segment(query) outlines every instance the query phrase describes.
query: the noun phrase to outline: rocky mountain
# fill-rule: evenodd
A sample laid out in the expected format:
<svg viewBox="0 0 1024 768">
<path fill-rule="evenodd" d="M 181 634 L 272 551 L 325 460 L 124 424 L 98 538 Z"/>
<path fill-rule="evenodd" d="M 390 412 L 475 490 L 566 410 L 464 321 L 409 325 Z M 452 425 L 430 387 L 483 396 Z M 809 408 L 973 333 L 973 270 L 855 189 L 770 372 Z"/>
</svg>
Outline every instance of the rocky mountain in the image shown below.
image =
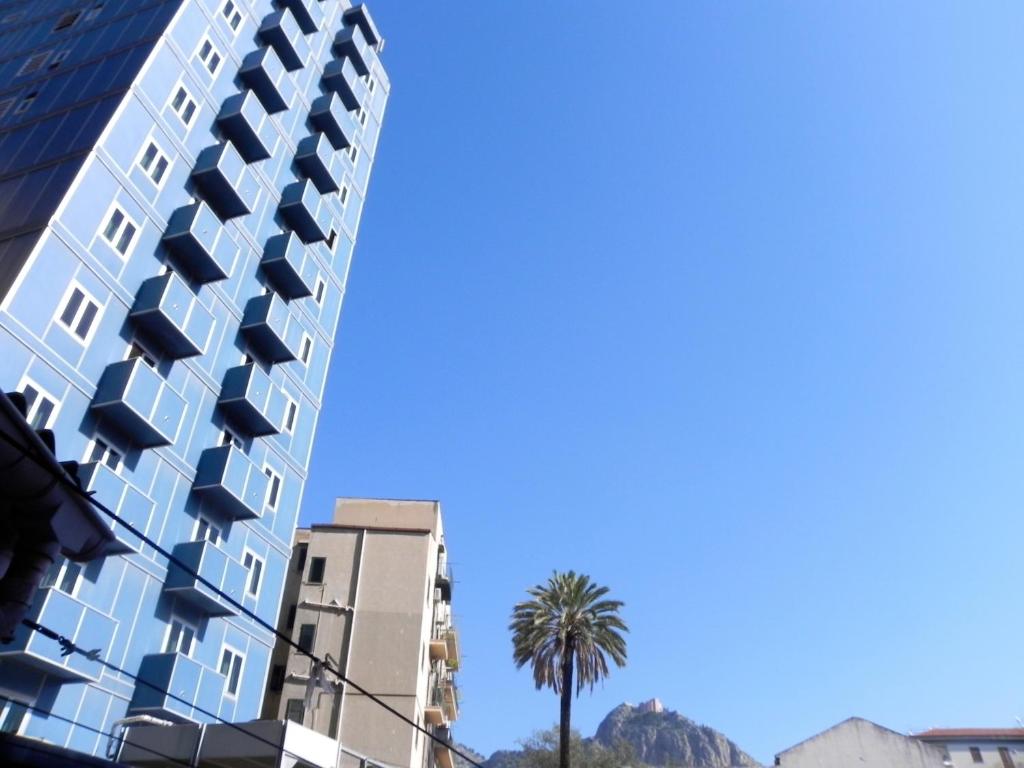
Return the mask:
<svg viewBox="0 0 1024 768">
<path fill-rule="evenodd" d="M 756 768 L 759 764 L 724 735 L 708 726 L 698 724 L 674 711 L 663 709 L 656 699 L 637 707 L 624 703 L 611 711 L 599 725 L 593 740 L 609 748 L 622 739 L 631 745 L 638 761 L 651 766 L 684 766 L 688 768 Z"/>
</svg>

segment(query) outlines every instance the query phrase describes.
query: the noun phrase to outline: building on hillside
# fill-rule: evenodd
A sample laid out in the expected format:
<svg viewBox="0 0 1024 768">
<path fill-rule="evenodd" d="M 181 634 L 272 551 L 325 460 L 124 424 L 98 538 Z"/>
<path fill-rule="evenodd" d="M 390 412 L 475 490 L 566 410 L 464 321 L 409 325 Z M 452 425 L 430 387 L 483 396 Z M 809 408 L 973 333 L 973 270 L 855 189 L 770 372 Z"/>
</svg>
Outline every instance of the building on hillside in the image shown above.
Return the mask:
<svg viewBox="0 0 1024 768">
<path fill-rule="evenodd" d="M 458 696 L 453 675 L 459 666 L 459 642 L 451 617 L 452 586 L 440 506 L 436 501 L 405 501 L 343 498 L 336 501 L 333 522 L 298 531 L 284 594 L 279 630 L 319 658 L 329 657 L 351 680 L 449 743 L 451 725 L 458 716 Z M 453 755 L 360 693 L 337 682 L 328 672 L 326 685 L 314 688 L 310 683 L 312 661 L 280 642 L 273 653 L 269 686 L 263 710 L 263 718 L 292 720 L 341 741 L 346 748 L 401 768 L 451 768 Z"/>
<path fill-rule="evenodd" d="M 664 708 L 663 703 L 656 697 L 640 703 L 637 707 L 638 711 L 642 713 L 664 713 Z"/>
<path fill-rule="evenodd" d="M 774 765 L 785 768 L 944 768 L 945 753 L 942 749 L 883 727 L 864 719 L 852 717 L 777 754 Z"/>
<path fill-rule="evenodd" d="M 914 738 L 926 743 L 943 748 L 953 768 L 977 768 L 981 766 L 988 768 L 1024 768 L 1024 728 L 1008 728 L 998 729 L 975 728 L 945 729 L 939 728 L 914 734 Z"/>
<path fill-rule="evenodd" d="M 81 461 L 77 476 L 94 497 L 272 626 L 276 621 L 350 262 L 390 85 L 378 58 L 382 40 L 367 9 L 340 0 L 6 0 L 0 12 L 0 390 L 21 393 L 3 403 L 20 403 L 25 426 L 52 430 L 59 458 Z M 110 519 L 98 516 L 121 551 L 84 564 L 57 559 L 28 611 L 28 618 L 99 654 L 62 656 L 58 642 L 22 626 L 0 650 L 0 728 L 87 753 L 105 753 L 108 735 L 127 714 L 183 723 L 257 717 L 273 645 L 273 634 Z"/>
</svg>

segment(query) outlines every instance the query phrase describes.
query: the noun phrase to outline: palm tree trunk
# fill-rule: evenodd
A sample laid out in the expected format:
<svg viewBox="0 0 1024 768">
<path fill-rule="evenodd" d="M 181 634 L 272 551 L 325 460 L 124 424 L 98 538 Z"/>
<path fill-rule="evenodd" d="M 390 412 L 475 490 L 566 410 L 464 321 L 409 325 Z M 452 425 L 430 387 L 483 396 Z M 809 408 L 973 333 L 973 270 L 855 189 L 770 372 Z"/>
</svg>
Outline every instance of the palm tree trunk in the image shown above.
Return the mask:
<svg viewBox="0 0 1024 768">
<path fill-rule="evenodd" d="M 572 693 L 574 648 L 570 640 L 562 661 L 562 671 L 560 713 L 560 737 L 559 768 L 570 768 L 571 701 Z"/>
</svg>

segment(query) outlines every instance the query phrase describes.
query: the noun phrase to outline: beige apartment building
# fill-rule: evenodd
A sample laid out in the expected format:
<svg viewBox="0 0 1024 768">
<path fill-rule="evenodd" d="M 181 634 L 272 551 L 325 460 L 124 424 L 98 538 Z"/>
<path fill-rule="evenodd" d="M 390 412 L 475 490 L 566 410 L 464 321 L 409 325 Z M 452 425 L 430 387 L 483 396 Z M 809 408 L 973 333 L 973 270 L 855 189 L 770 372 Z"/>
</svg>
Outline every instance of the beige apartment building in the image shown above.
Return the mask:
<svg viewBox="0 0 1024 768">
<path fill-rule="evenodd" d="M 279 629 L 319 658 L 326 658 L 354 682 L 450 743 L 450 726 L 458 715 L 458 695 L 453 677 L 459 665 L 459 645 L 451 613 L 452 586 L 439 502 L 337 498 L 332 522 L 298 530 L 285 585 Z M 262 716 L 266 719 L 293 721 L 340 742 L 343 747 L 380 762 L 403 768 L 452 768 L 452 754 L 360 693 L 340 683 L 333 674 L 315 669 L 311 660 L 280 642 L 274 650 Z"/>
</svg>

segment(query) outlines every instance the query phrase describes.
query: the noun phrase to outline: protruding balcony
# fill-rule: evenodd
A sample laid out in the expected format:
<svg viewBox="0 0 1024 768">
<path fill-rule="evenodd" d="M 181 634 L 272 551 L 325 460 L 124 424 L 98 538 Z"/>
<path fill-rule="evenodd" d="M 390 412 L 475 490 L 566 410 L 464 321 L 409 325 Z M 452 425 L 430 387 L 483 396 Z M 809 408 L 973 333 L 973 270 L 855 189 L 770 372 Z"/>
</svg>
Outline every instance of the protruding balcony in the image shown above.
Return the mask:
<svg viewBox="0 0 1024 768">
<path fill-rule="evenodd" d="M 276 130 L 260 100 L 252 90 L 246 90 L 230 97 L 224 102 L 216 120 L 223 132 L 233 143 L 243 158 L 248 162 L 253 162 L 270 157 L 276 138 Z"/>
<path fill-rule="evenodd" d="M 436 576 L 435 586 L 441 591 L 441 599 L 446 602 L 450 603 L 452 595 L 452 580 L 449 568 L 446 566 L 440 568 Z"/>
<path fill-rule="evenodd" d="M 187 406 L 183 397 L 173 390 L 163 378 L 139 357 L 109 365 L 102 373 L 90 409 L 140 448 L 152 447 L 172 444 L 177 437 Z"/>
<path fill-rule="evenodd" d="M 458 707 L 458 691 L 453 679 L 450 677 L 443 677 L 441 683 L 440 689 L 441 697 L 441 702 L 446 720 L 450 722 L 457 720 L 459 716 Z"/>
<path fill-rule="evenodd" d="M 116 623 L 113 619 L 54 587 L 39 589 L 25 618 L 52 629 L 75 644 L 78 648 L 88 651 L 98 648 L 100 658 L 106 658 L 111 650 Z M 11 659 L 36 668 L 55 677 L 77 682 L 98 680 L 102 668 L 99 661 L 92 661 L 82 654 L 74 653 L 64 656 L 62 646 L 56 641 L 22 625 L 18 625 L 12 642 L 0 646 L 0 659 Z"/>
<path fill-rule="evenodd" d="M 214 322 L 212 314 L 201 304 L 198 298 L 181 278 L 174 271 L 144 280 L 128 316 L 135 326 L 156 342 L 169 358 L 176 359 L 202 354 L 209 340 Z"/>
<path fill-rule="evenodd" d="M 361 27 L 356 25 L 346 27 L 337 33 L 332 45 L 334 52 L 339 56 L 344 56 L 350 58 L 358 74 L 362 76 L 368 75 L 370 70 L 369 65 L 373 54 L 365 38 Z"/>
<path fill-rule="evenodd" d="M 187 702 L 220 702 L 223 693 L 224 679 L 214 669 L 206 668 L 197 661 L 179 652 L 151 654 L 143 657 L 138 674 L 140 682 L 135 685 L 134 692 L 129 708 L 129 714 L 146 714 L 177 722 L 195 722 L 204 716 L 194 711 L 193 706 L 170 697 L 174 695 Z"/>
<path fill-rule="evenodd" d="M 272 363 L 288 362 L 295 359 L 301 328 L 286 304 L 277 294 L 271 293 L 254 297 L 249 300 L 245 308 L 240 328 L 251 349 L 263 359 Z"/>
<path fill-rule="evenodd" d="M 365 91 L 365 85 L 359 79 L 358 72 L 349 57 L 331 60 L 324 68 L 322 79 L 324 87 L 338 94 L 342 101 L 349 110 L 355 110 L 360 107 Z"/>
<path fill-rule="evenodd" d="M 460 654 L 458 637 L 458 633 L 454 627 L 450 627 L 443 632 L 443 637 L 447 648 L 446 658 L 449 668 L 454 669 L 458 669 L 460 662 Z"/>
<path fill-rule="evenodd" d="M 204 149 L 199 155 L 192 173 L 192 177 L 210 206 L 224 219 L 245 215 L 252 212 L 258 193 L 258 183 L 243 158 L 231 143 L 224 142 Z"/>
<path fill-rule="evenodd" d="M 205 202 L 179 208 L 173 212 L 162 241 L 177 263 L 197 282 L 204 283 L 223 279 L 227 277 L 238 253 L 238 247 L 227 235 L 220 220 Z"/>
<path fill-rule="evenodd" d="M 317 0 L 282 0 L 282 4 L 286 6 L 294 15 L 301 29 L 307 34 L 311 34 L 317 31 L 323 21 L 323 12 Z"/>
<path fill-rule="evenodd" d="M 364 4 L 359 3 L 345 10 L 343 14 L 343 19 L 345 24 L 354 25 L 358 25 L 361 29 L 368 43 L 373 46 L 377 46 L 381 43 L 382 38 L 369 11 Z"/>
<path fill-rule="evenodd" d="M 433 725 L 440 725 L 454 721 L 458 718 L 458 697 L 453 678 L 447 673 L 440 674 L 434 671 L 430 677 L 429 689 L 430 693 L 424 712 L 425 721 Z"/>
<path fill-rule="evenodd" d="M 306 137 L 299 142 L 295 158 L 296 163 L 302 171 L 314 184 L 319 192 L 324 193 L 339 191 L 344 167 L 340 154 L 336 152 L 327 138 L 320 132 Z"/>
<path fill-rule="evenodd" d="M 435 661 L 447 659 L 447 644 L 442 634 L 436 633 L 431 638 L 429 644 L 429 653 L 430 659 Z"/>
<path fill-rule="evenodd" d="M 433 748 L 435 763 L 439 768 L 454 768 L 453 754 L 450 746 L 452 743 L 452 735 L 450 729 L 446 727 L 436 727 L 433 734 L 444 743 L 442 745 L 434 741 Z"/>
<path fill-rule="evenodd" d="M 255 362 L 231 368 L 226 372 L 218 400 L 218 406 L 232 424 L 252 436 L 263 436 L 279 433 L 283 417 L 284 401 L 279 389 L 272 383 L 269 376 Z"/>
<path fill-rule="evenodd" d="M 288 70 L 293 71 L 304 66 L 304 62 L 309 58 L 310 48 L 305 39 L 304 34 L 291 10 L 287 8 L 269 15 L 263 20 L 258 33 L 261 39 L 266 43 L 273 46 L 282 62 Z"/>
<path fill-rule="evenodd" d="M 279 209 L 287 224 L 307 243 L 325 240 L 329 232 L 331 212 L 327 206 L 322 205 L 321 195 L 313 184 L 308 180 L 291 183 L 284 188 Z"/>
<path fill-rule="evenodd" d="M 289 73 L 273 48 L 263 47 L 248 54 L 243 61 L 239 74 L 243 81 L 255 92 L 268 112 L 275 113 L 288 109 L 294 96 L 294 86 Z"/>
<path fill-rule="evenodd" d="M 241 602 L 246 584 L 247 570 L 210 541 L 195 541 L 177 544 L 171 553 L 192 571 L 206 579 L 236 601 Z M 164 591 L 190 603 L 209 616 L 237 615 L 238 610 L 192 574 L 171 562 L 164 585 Z"/>
<path fill-rule="evenodd" d="M 201 454 L 193 487 L 194 491 L 224 514 L 235 519 L 250 519 L 261 517 L 269 483 L 269 477 L 248 458 L 246 454 L 232 444 L 207 449 Z"/>
<path fill-rule="evenodd" d="M 312 295 L 318 270 L 316 262 L 298 236 L 293 231 L 272 236 L 266 244 L 260 266 L 279 293 L 289 299 L 304 298 Z"/>
<path fill-rule="evenodd" d="M 349 147 L 352 143 L 357 130 L 355 118 L 336 93 L 330 93 L 319 96 L 313 101 L 310 116 L 310 121 L 314 128 L 322 132 L 330 141 L 333 147 L 337 150 Z"/>
<path fill-rule="evenodd" d="M 120 518 L 144 534 L 156 503 L 105 464 L 98 462 L 90 462 L 79 466 L 79 478 L 84 488 L 92 492 L 94 499 L 117 513 Z M 111 522 L 110 526 L 121 546 L 120 552 L 137 551 L 141 545 L 139 537 L 129 531 L 119 522 Z"/>
</svg>

